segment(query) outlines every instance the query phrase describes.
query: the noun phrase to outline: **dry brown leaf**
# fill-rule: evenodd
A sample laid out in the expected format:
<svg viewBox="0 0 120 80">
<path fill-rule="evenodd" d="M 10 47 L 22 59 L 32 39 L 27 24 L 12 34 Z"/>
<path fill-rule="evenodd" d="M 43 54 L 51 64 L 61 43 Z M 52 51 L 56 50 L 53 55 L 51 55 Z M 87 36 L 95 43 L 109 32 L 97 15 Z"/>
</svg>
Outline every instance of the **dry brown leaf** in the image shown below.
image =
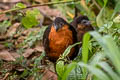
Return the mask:
<svg viewBox="0 0 120 80">
<path fill-rule="evenodd" d="M 0 44 L 0 50 L 2 50 L 6 47 L 4 45 Z"/>
<path fill-rule="evenodd" d="M 1 14 L 0 17 L 0 21 L 7 20 L 8 18 L 8 16 L 7 18 L 5 14 Z M 1 12 L 2 12 L 1 8 L 0 11 Z"/>
<path fill-rule="evenodd" d="M 6 34 L 4 35 L 0 35 L 0 40 L 5 40 L 7 38 Z"/>
<path fill-rule="evenodd" d="M 26 69 L 20 65 L 19 65 L 15 67 L 15 70 L 22 72 Z"/>
<path fill-rule="evenodd" d="M 15 23 L 14 25 L 13 23 L 13 27 L 12 25 L 7 32 L 7 37 L 9 37 L 13 36 L 16 32 L 18 27 L 19 27 L 20 23 Z"/>
<path fill-rule="evenodd" d="M 12 37 L 15 39 L 16 39 L 21 36 L 20 34 L 16 34 Z"/>
<path fill-rule="evenodd" d="M 17 39 L 17 43 L 21 43 L 25 40 L 26 36 L 21 36 Z"/>
<path fill-rule="evenodd" d="M 6 80 L 10 73 L 6 73 L 3 79 L 1 80 Z"/>
<path fill-rule="evenodd" d="M 28 35 L 29 31 L 29 28 L 28 30 L 24 30 L 22 33 L 23 37 L 24 36 Z"/>
<path fill-rule="evenodd" d="M 29 76 L 27 80 L 35 80 L 35 77 L 33 76 Z"/>
<path fill-rule="evenodd" d="M 11 52 L 11 54 L 15 59 L 20 57 L 20 55 L 19 54 L 15 52 Z"/>
<path fill-rule="evenodd" d="M 37 52 L 41 52 L 44 51 L 44 47 L 42 46 L 37 46 L 33 49 Z"/>
<path fill-rule="evenodd" d="M 43 75 L 42 80 L 59 80 L 57 78 L 57 74 L 56 74 L 50 70 L 45 70 Z"/>
<path fill-rule="evenodd" d="M 2 59 L 8 61 L 15 61 L 15 58 L 6 50 L 4 50 L 0 52 L 0 59 Z"/>
<path fill-rule="evenodd" d="M 0 0 L 0 2 L 9 3 L 14 3 L 22 1 L 23 0 Z"/>
<path fill-rule="evenodd" d="M 22 55 L 26 58 L 28 58 L 34 51 L 34 49 L 26 49 L 25 53 Z"/>
</svg>

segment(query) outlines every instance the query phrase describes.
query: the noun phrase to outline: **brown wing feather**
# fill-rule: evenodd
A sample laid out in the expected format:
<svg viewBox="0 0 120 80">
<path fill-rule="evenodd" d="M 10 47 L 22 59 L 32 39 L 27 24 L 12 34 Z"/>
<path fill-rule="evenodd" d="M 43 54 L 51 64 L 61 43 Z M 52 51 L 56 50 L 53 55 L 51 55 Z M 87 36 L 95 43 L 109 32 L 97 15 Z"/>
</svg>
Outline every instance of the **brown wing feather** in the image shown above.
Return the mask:
<svg viewBox="0 0 120 80">
<path fill-rule="evenodd" d="M 51 29 L 51 25 L 49 25 L 46 29 L 43 36 L 43 44 L 45 52 L 48 53 L 50 49 L 49 46 L 49 41 L 48 37 Z"/>
</svg>

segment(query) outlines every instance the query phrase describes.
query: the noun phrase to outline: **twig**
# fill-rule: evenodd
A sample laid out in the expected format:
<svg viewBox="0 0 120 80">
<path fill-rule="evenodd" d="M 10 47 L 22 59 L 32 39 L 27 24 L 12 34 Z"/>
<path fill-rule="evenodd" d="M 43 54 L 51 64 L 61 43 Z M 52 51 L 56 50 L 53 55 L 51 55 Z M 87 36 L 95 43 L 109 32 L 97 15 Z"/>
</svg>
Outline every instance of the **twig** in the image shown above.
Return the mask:
<svg viewBox="0 0 120 80">
<path fill-rule="evenodd" d="M 6 73 L 3 79 L 1 80 L 6 80 L 6 79 L 9 75 L 11 73 Z"/>
<path fill-rule="evenodd" d="M 75 6 L 75 13 L 74 18 L 78 16 L 78 10 L 76 4 Z M 78 0 L 73 0 L 76 1 Z"/>
<path fill-rule="evenodd" d="M 99 10 L 101 10 L 101 8 L 97 3 L 95 0 L 92 0 L 95 5 L 96 5 Z"/>
<path fill-rule="evenodd" d="M 66 3 L 79 2 L 77 1 L 60 1 L 58 2 L 52 2 L 40 4 L 36 4 L 34 5 L 28 6 L 25 8 L 16 8 L 8 10 L 1 12 L 0 11 L 0 15 L 3 14 L 15 11 L 20 10 L 26 9 L 34 7 L 43 6 L 49 5 L 58 4 Z"/>
</svg>

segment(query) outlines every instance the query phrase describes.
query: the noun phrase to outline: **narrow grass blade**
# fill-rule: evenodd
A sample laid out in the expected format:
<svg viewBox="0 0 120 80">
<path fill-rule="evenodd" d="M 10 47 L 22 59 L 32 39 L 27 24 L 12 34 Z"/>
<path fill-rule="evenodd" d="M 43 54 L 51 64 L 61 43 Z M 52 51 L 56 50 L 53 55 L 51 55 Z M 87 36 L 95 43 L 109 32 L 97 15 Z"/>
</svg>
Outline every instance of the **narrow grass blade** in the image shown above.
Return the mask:
<svg viewBox="0 0 120 80">
<path fill-rule="evenodd" d="M 112 79 L 113 80 L 119 80 L 120 78 L 117 74 L 118 73 L 115 73 L 109 65 L 105 62 L 99 62 L 98 65 L 108 73 L 106 74 L 109 74 Z"/>
<path fill-rule="evenodd" d="M 82 66 L 80 67 L 85 67 L 86 68 L 94 75 L 100 80 L 110 80 L 110 78 L 101 70 L 100 69 L 93 66 L 92 66 L 79 62 L 78 65 Z"/>
</svg>

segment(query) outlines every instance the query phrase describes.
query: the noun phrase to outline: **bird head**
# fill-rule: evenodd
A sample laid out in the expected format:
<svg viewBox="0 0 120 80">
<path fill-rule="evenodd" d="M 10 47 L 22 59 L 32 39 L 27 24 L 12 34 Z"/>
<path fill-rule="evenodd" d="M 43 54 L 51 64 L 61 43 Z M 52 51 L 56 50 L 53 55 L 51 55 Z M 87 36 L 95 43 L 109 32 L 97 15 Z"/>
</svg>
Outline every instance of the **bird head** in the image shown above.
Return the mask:
<svg viewBox="0 0 120 80">
<path fill-rule="evenodd" d="M 79 16 L 75 18 L 71 24 L 78 30 L 86 31 L 90 31 L 94 29 L 93 28 L 87 16 Z"/>
<path fill-rule="evenodd" d="M 58 17 L 53 21 L 53 25 L 56 31 L 57 31 L 61 28 L 65 26 L 63 25 L 66 25 L 67 23 L 63 18 L 59 17 Z"/>
</svg>

